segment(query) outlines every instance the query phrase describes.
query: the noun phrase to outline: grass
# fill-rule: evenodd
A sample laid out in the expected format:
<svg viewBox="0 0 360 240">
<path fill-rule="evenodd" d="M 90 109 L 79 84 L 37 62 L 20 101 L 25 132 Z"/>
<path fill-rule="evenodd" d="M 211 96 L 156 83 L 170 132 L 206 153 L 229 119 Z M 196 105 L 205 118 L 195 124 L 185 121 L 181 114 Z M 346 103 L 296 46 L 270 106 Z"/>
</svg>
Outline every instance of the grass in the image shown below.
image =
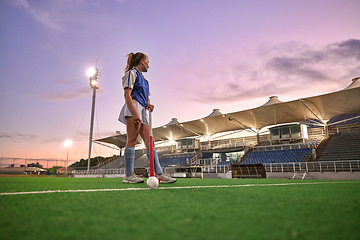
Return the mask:
<svg viewBox="0 0 360 240">
<path fill-rule="evenodd" d="M 54 193 L 0 196 L 0 239 L 160 239 L 305 239 L 360 239 L 360 181 L 329 181 L 307 180 L 265 179 L 178 179 L 177 183 L 169 185 L 159 184 L 163 187 L 263 184 L 306 183 L 327 182 L 323 184 L 233 187 L 229 188 L 201 188 L 131 191 Z M 94 189 L 145 188 L 147 184 L 129 185 L 123 184 L 121 178 L 90 178 L 86 179 L 76 178 L 48 178 L 24 177 L 22 178 L 0 178 L 0 192 Z"/>
</svg>

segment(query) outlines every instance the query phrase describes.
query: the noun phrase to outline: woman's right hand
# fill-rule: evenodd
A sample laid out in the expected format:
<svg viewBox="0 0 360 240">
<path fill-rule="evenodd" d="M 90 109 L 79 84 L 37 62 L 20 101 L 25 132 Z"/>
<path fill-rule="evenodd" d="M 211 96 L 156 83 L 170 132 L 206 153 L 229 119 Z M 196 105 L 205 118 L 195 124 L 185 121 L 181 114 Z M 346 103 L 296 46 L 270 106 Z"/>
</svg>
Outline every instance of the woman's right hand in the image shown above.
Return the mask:
<svg viewBox="0 0 360 240">
<path fill-rule="evenodd" d="M 137 112 L 134 114 L 133 113 L 133 117 L 134 123 L 135 125 L 140 124 L 142 123 L 140 118 Z"/>
<path fill-rule="evenodd" d="M 133 115 L 132 117 L 135 125 L 141 124 L 142 123 L 138 113 L 137 112 L 134 105 L 131 95 L 132 89 L 130 88 L 126 88 L 125 87 L 124 92 L 125 101 L 129 109 L 132 113 Z"/>
</svg>

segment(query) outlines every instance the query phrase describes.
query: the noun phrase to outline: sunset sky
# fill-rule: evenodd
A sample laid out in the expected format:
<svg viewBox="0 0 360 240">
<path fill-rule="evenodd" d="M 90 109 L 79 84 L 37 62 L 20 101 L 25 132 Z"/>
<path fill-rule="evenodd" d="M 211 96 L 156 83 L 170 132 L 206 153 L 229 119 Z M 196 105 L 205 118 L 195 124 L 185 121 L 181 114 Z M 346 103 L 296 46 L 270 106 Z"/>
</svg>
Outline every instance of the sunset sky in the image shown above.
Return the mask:
<svg viewBox="0 0 360 240">
<path fill-rule="evenodd" d="M 282 102 L 344 89 L 351 83 L 351 79 L 360 76 L 360 0 L 303 0 L 299 1 L 281 0 L 186 0 L 178 1 L 158 0 L 0 0 L 0 157 L 66 159 L 67 151 L 63 144 L 66 139 L 73 139 L 73 144 L 69 150 L 69 157 L 72 162 L 87 158 L 92 94 L 86 70 L 97 63 L 101 72 L 100 87 L 97 93 L 94 132 L 94 139 L 110 136 L 117 131 L 125 133 L 125 126 L 116 120 L 124 101 L 121 81 L 128 53 L 141 51 L 149 55 L 150 65 L 149 73 L 143 73 L 150 83 L 151 101 L 155 106 L 154 128 L 165 124 L 175 117 L 182 122 L 201 118 L 211 113 L 213 108 L 219 108 L 222 113 L 234 112 L 259 106 L 267 101 L 269 96 L 277 95 Z M 111 156 L 119 151 L 94 144 L 92 156 Z"/>
</svg>

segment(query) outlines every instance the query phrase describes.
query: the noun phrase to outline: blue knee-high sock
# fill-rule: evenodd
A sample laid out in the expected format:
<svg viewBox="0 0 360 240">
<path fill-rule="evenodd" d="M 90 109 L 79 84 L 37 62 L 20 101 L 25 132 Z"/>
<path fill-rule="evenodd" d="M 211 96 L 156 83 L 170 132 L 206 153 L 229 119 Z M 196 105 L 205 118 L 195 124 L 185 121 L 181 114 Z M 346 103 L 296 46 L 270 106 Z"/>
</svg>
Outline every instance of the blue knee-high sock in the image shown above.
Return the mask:
<svg viewBox="0 0 360 240">
<path fill-rule="evenodd" d="M 126 172 L 126 176 L 129 176 L 133 174 L 134 170 L 134 163 L 135 153 L 135 149 L 131 147 L 125 147 L 124 155 L 125 163 Z"/>
<path fill-rule="evenodd" d="M 159 160 L 158 155 L 155 149 L 153 150 L 154 152 L 154 162 L 155 174 L 160 175 L 163 173 L 162 170 Z M 146 153 L 150 161 L 150 154 L 149 156 L 150 151 L 148 150 L 147 149 Z"/>
</svg>

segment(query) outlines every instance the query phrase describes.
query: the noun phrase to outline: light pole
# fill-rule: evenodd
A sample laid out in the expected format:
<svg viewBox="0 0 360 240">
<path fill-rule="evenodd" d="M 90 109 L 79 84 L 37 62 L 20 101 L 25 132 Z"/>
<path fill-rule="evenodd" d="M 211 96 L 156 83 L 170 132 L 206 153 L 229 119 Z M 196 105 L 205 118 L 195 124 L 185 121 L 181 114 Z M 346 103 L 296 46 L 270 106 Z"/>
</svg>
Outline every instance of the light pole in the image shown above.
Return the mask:
<svg viewBox="0 0 360 240">
<path fill-rule="evenodd" d="M 66 164 L 65 176 L 67 176 L 68 172 L 67 169 L 68 171 L 68 164 L 69 154 L 69 150 L 72 144 L 72 140 L 66 140 L 65 142 L 64 140 L 64 145 L 67 149 L 67 153 Z"/>
<path fill-rule="evenodd" d="M 88 75 L 90 80 L 90 86 L 93 90 L 92 103 L 91 120 L 90 127 L 89 146 L 88 164 L 87 171 L 91 170 L 90 169 L 91 150 L 92 144 L 94 117 L 95 103 L 96 93 L 96 89 L 98 89 L 98 87 L 100 72 L 97 68 L 89 68 L 87 72 Z"/>
</svg>

